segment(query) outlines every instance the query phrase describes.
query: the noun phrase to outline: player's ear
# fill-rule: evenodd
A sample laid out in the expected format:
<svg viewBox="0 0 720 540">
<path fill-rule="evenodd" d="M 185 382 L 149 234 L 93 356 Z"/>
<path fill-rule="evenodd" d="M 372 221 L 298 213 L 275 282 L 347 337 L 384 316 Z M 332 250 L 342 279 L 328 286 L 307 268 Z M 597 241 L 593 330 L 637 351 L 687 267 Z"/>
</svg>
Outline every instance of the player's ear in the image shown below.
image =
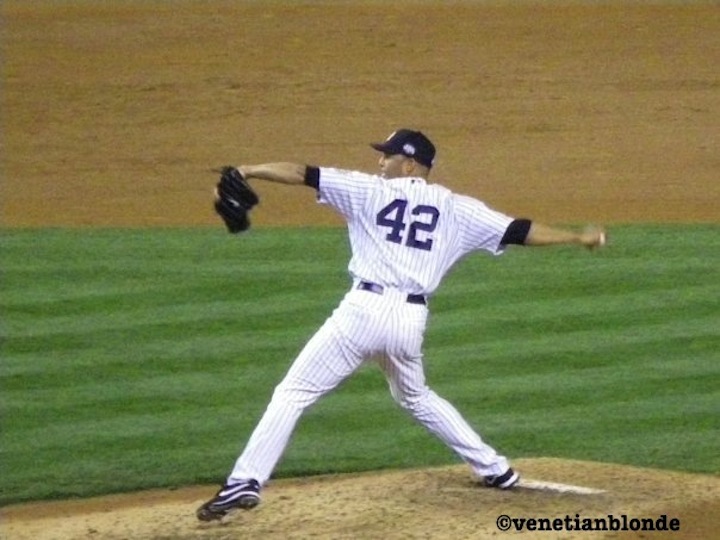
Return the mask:
<svg viewBox="0 0 720 540">
<path fill-rule="evenodd" d="M 405 176 L 414 176 L 426 178 L 429 173 L 429 169 L 425 166 L 418 162 L 412 158 L 407 158 L 403 164 L 403 171 Z"/>
<path fill-rule="evenodd" d="M 405 176 L 412 176 L 417 170 L 417 163 L 412 157 L 404 159 L 402 164 L 403 172 Z"/>
</svg>

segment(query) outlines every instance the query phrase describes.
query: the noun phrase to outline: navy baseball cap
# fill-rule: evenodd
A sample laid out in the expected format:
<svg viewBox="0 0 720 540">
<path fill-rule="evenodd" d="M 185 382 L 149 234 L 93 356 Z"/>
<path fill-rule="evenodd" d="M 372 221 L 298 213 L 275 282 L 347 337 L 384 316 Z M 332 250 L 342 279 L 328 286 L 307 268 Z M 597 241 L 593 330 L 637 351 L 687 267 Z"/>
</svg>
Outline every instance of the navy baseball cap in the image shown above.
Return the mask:
<svg viewBox="0 0 720 540">
<path fill-rule="evenodd" d="M 400 154 L 413 159 L 425 166 L 431 168 L 433 164 L 436 150 L 434 145 L 422 132 L 405 129 L 399 129 L 391 134 L 383 143 L 372 143 L 371 147 L 385 154 L 392 155 L 396 155 Z"/>
</svg>

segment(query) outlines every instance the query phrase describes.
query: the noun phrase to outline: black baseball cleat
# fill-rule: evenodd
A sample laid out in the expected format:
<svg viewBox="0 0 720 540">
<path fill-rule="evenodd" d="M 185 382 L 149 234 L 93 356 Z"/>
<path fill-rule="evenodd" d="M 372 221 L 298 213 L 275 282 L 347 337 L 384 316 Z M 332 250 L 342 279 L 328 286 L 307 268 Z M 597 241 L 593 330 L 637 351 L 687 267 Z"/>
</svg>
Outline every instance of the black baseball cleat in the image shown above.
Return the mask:
<svg viewBox="0 0 720 540">
<path fill-rule="evenodd" d="M 261 500 L 259 493 L 260 489 L 259 483 L 255 480 L 251 479 L 240 483 L 231 485 L 225 484 L 217 493 L 213 498 L 205 503 L 197 509 L 196 515 L 199 520 L 207 522 L 221 519 L 229 513 L 235 510 L 240 509 L 249 510 L 257 506 Z"/>
<path fill-rule="evenodd" d="M 520 475 L 510 468 L 502 475 L 484 477 L 484 483 L 486 487 L 491 487 L 505 490 L 510 489 L 516 485 L 520 479 Z"/>
</svg>

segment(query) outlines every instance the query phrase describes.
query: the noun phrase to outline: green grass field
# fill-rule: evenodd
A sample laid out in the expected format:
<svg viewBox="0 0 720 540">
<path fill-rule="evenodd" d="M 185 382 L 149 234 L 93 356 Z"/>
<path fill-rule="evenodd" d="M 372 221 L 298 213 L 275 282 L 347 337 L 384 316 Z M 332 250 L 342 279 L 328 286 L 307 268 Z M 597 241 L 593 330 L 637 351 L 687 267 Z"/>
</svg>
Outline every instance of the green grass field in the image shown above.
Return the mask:
<svg viewBox="0 0 720 540">
<path fill-rule="evenodd" d="M 168 230 L 3 230 L 1 240 L 2 361 L 0 367 L 2 420 L 0 504 L 222 481 L 280 379 L 299 349 L 337 304 L 350 283 L 346 271 L 349 250 L 344 229 L 259 229 L 237 238 L 214 229 Z M 720 236 L 719 226 L 647 226 L 614 227 L 609 248 L 596 254 L 575 248 L 511 248 L 504 257 L 471 256 L 453 270 L 431 303 L 432 314 L 426 340 L 426 368 L 430 385 L 455 405 L 493 446 L 510 457 L 556 456 L 718 474 L 720 470 Z M 286 476 L 457 463 L 456 457 L 393 404 L 381 373 L 369 364 L 305 415 L 276 476 Z"/>
</svg>

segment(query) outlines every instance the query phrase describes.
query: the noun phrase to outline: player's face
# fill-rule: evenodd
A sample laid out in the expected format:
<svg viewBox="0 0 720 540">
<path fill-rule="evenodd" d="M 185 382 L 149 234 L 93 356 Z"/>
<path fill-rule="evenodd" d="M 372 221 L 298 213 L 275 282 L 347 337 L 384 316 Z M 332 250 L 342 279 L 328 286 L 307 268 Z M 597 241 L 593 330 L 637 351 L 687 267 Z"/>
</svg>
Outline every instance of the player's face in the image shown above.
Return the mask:
<svg viewBox="0 0 720 540">
<path fill-rule="evenodd" d="M 381 176 L 388 179 L 406 176 L 405 163 L 409 159 L 401 154 L 382 154 L 378 162 L 381 172 Z"/>
</svg>

